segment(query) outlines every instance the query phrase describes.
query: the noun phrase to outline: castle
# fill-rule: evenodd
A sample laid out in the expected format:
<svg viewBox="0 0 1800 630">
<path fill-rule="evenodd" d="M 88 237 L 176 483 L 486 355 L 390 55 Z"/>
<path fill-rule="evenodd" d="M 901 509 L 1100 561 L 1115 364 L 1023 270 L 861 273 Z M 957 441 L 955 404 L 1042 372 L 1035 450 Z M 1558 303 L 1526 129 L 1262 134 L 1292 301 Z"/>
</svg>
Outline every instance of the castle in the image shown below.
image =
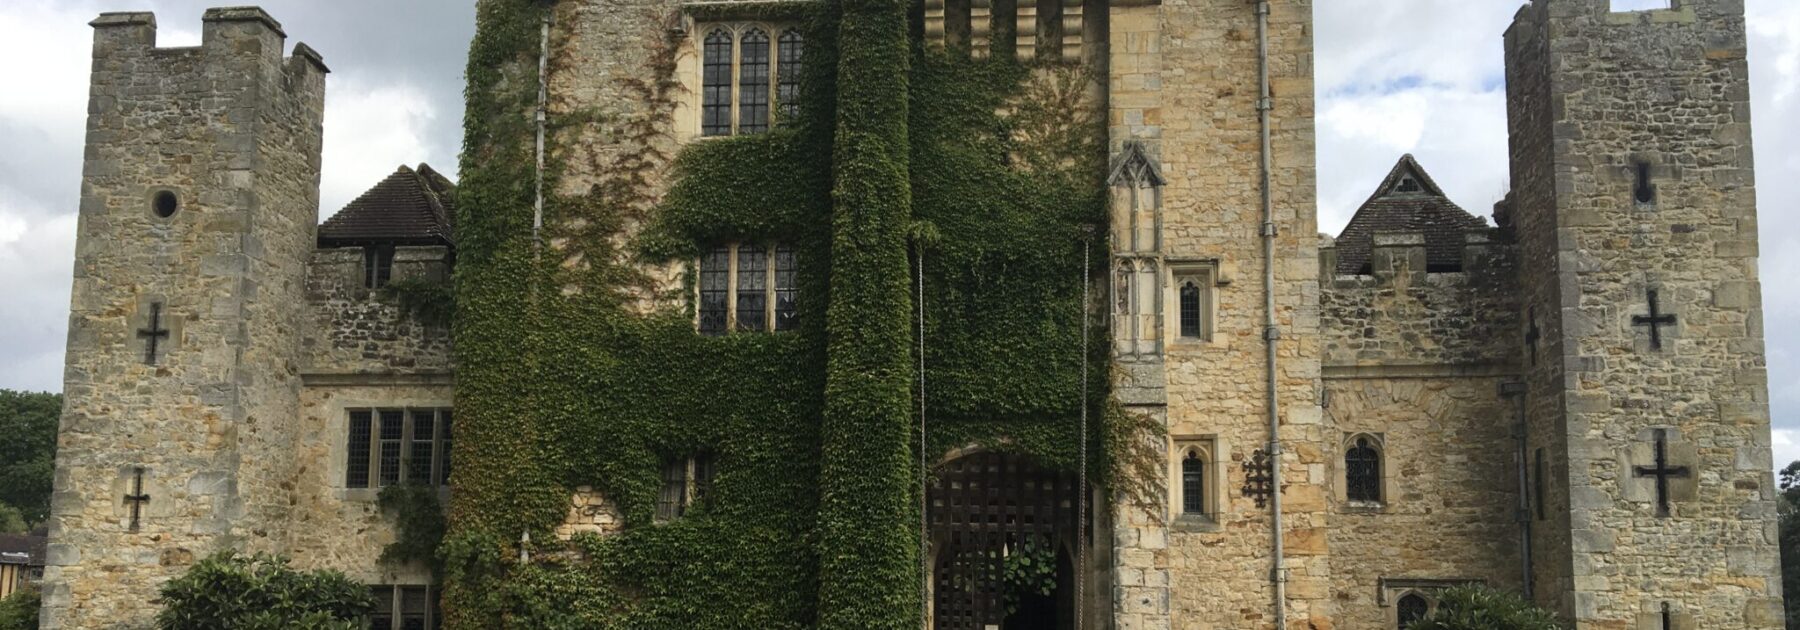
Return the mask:
<svg viewBox="0 0 1800 630">
<path fill-rule="evenodd" d="M 1336 238 L 1316 234 L 1311 0 L 884 0 L 600 3 L 482 0 L 469 67 L 468 136 L 458 185 L 424 166 L 400 169 L 322 225 L 317 222 L 325 63 L 259 8 L 209 9 L 198 48 L 158 48 L 150 13 L 98 17 L 43 618 L 44 629 L 150 628 L 159 585 L 219 549 L 283 553 L 301 567 L 340 569 L 375 589 L 374 627 L 891 628 L 1394 629 L 1431 612 L 1444 588 L 1474 582 L 1523 593 L 1579 630 L 1770 630 L 1783 627 L 1762 324 L 1742 0 L 1672 0 L 1666 9 L 1613 12 L 1608 0 L 1532 0 L 1504 34 L 1512 185 L 1489 224 L 1452 203 L 1417 160 L 1403 156 Z M 446 500 L 449 531 L 431 562 L 381 560 L 385 546 L 409 536 L 376 497 L 410 483 Z M 454 325 L 431 312 L 455 278 Z"/>
</svg>

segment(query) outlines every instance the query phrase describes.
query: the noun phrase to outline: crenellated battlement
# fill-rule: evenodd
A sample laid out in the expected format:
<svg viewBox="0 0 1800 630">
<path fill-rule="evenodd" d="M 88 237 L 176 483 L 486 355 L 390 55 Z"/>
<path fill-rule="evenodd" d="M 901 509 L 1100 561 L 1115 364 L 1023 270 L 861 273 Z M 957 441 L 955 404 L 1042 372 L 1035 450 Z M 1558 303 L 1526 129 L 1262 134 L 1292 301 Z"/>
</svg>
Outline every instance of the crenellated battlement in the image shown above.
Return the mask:
<svg viewBox="0 0 1800 630">
<path fill-rule="evenodd" d="M 90 23 L 95 33 L 93 52 L 95 85 L 124 80 L 141 81 L 143 75 L 172 79 L 215 70 L 227 70 L 258 78 L 284 77 L 281 86 L 305 98 L 322 99 L 323 75 L 329 72 L 320 54 L 304 43 L 295 43 L 291 57 L 283 57 L 286 34 L 279 22 L 259 7 L 209 8 L 202 16 L 202 45 L 187 47 L 157 47 L 158 20 L 152 12 L 120 12 L 104 13 Z M 130 70 L 129 76 L 102 70 Z M 199 91 L 189 89 L 182 92 L 195 94 Z"/>
</svg>

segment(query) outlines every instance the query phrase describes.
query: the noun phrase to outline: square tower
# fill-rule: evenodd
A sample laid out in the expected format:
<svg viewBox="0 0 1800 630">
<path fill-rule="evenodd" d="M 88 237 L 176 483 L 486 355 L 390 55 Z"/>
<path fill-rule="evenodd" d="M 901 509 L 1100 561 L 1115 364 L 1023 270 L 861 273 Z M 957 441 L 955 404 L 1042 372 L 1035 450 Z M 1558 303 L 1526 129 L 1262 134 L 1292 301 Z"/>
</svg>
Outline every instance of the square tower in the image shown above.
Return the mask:
<svg viewBox="0 0 1800 630">
<path fill-rule="evenodd" d="M 286 59 L 281 26 L 260 8 L 207 10 L 200 47 L 157 49 L 155 17 L 148 13 L 107 13 L 95 20 L 94 54 L 58 457 L 55 471 L 43 628 L 139 628 L 151 625 L 149 606 L 160 586 L 198 558 L 225 548 L 280 552 L 289 510 L 299 398 L 298 357 L 304 314 L 304 268 L 315 242 L 325 66 L 303 43 Z"/>
<path fill-rule="evenodd" d="M 1525 366 L 1534 499 L 1541 507 L 1532 540 L 1537 597 L 1582 628 L 1769 629 L 1781 627 L 1780 582 L 1760 294 L 1743 0 L 1673 0 L 1667 9 L 1616 12 L 1609 0 L 1536 0 L 1519 12 L 1506 38 L 1512 177 L 1523 290 L 1520 326 L 1531 326 L 1539 360 Z"/>
</svg>

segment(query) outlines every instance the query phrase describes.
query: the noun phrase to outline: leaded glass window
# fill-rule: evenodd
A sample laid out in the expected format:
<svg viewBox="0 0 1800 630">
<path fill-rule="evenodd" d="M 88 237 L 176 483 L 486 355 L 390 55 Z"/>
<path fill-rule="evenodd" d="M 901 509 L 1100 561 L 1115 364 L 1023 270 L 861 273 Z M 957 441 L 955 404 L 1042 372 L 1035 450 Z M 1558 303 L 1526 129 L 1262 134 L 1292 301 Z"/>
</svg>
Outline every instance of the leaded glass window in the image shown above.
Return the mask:
<svg viewBox="0 0 1800 630">
<path fill-rule="evenodd" d="M 781 34 L 778 43 L 778 61 L 777 76 L 778 80 L 777 103 L 780 109 L 780 120 L 793 120 L 798 116 L 800 81 L 802 65 L 803 37 L 797 29 L 788 29 Z"/>
<path fill-rule="evenodd" d="M 405 422 L 405 413 L 397 410 L 384 410 L 379 413 L 380 431 L 379 450 L 380 454 L 379 473 L 379 480 L 382 487 L 398 484 L 401 478 L 401 458 L 404 446 Z"/>
<path fill-rule="evenodd" d="M 372 289 L 385 287 L 391 280 L 395 249 L 391 246 L 370 246 L 364 248 L 364 287 Z"/>
<path fill-rule="evenodd" d="M 774 319 L 774 331 L 792 330 L 796 322 L 797 310 L 797 260 L 794 250 L 787 246 L 777 246 L 775 252 Z"/>
<path fill-rule="evenodd" d="M 1199 338 L 1203 337 L 1202 318 L 1203 301 L 1199 284 L 1194 279 L 1187 279 L 1182 282 L 1179 288 L 1179 320 L 1180 336 L 1186 338 Z"/>
<path fill-rule="evenodd" d="M 704 502 L 711 493 L 715 471 L 715 457 L 710 453 L 701 453 L 693 458 L 693 483 L 692 502 L 696 504 Z"/>
<path fill-rule="evenodd" d="M 699 329 L 702 334 L 715 335 L 724 333 L 727 329 L 727 321 L 729 314 L 729 296 L 730 268 L 732 253 L 730 247 L 719 247 L 713 249 L 703 256 L 700 263 L 699 282 L 699 302 L 698 307 Z"/>
<path fill-rule="evenodd" d="M 419 585 L 403 586 L 380 585 L 371 587 L 374 603 L 369 620 L 371 630 L 434 630 L 443 627 L 439 604 L 439 589 L 434 586 Z"/>
<path fill-rule="evenodd" d="M 702 135 L 709 136 L 731 135 L 732 131 L 732 77 L 733 43 L 731 33 L 720 28 L 709 33 L 703 42 L 702 95 Z"/>
<path fill-rule="evenodd" d="M 698 328 L 702 334 L 716 335 L 731 331 L 780 331 L 794 329 L 797 318 L 797 253 L 790 247 L 779 244 L 767 245 L 746 243 L 722 246 L 709 251 L 699 262 L 697 309 Z"/>
<path fill-rule="evenodd" d="M 372 428 L 372 412 L 364 410 L 350 412 L 347 448 L 346 488 L 365 488 L 369 486 L 370 474 Z"/>
<path fill-rule="evenodd" d="M 371 488 L 406 483 L 446 485 L 449 474 L 451 416 L 449 410 L 429 409 L 349 410 L 347 427 L 345 488 Z"/>
<path fill-rule="evenodd" d="M 1183 459 L 1181 467 L 1182 499 L 1182 514 L 1205 515 L 1204 472 L 1205 463 L 1197 450 L 1190 450 Z"/>
<path fill-rule="evenodd" d="M 662 468 L 662 485 L 657 505 L 656 520 L 660 522 L 670 521 L 681 516 L 685 509 L 687 500 L 687 486 L 688 460 L 684 458 L 671 458 L 664 460 Z"/>
<path fill-rule="evenodd" d="M 1397 609 L 1398 629 L 1404 630 L 1414 623 L 1422 619 L 1429 614 L 1430 604 L 1425 598 L 1417 593 L 1409 593 L 1397 601 Z"/>
<path fill-rule="evenodd" d="M 766 328 L 765 314 L 768 303 L 769 284 L 767 259 L 764 248 L 747 244 L 738 246 L 737 266 L 736 311 L 737 331 L 760 331 Z"/>
<path fill-rule="evenodd" d="M 1346 451 L 1345 461 L 1346 471 L 1346 493 L 1348 501 L 1376 503 L 1381 502 L 1381 455 L 1367 437 L 1359 437 L 1353 446 Z"/>
<path fill-rule="evenodd" d="M 768 129 L 770 113 L 769 105 L 770 87 L 770 43 L 768 35 L 761 29 L 753 28 L 740 37 L 739 88 L 738 99 L 739 103 L 738 132 L 746 134 L 763 132 Z"/>
</svg>

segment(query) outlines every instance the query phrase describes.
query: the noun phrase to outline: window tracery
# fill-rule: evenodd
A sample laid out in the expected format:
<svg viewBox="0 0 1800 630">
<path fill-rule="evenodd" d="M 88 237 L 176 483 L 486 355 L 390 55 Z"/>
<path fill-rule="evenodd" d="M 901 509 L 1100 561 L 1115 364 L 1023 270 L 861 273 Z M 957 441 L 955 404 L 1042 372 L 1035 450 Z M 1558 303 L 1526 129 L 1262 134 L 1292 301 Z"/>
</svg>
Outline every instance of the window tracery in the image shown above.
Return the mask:
<svg viewBox="0 0 1800 630">
<path fill-rule="evenodd" d="M 796 115 L 805 38 L 794 28 L 782 29 L 763 24 L 714 24 L 701 41 L 701 135 L 707 137 L 763 133 L 778 121 Z M 780 36 L 772 39 L 770 33 L 781 32 Z"/>
</svg>

